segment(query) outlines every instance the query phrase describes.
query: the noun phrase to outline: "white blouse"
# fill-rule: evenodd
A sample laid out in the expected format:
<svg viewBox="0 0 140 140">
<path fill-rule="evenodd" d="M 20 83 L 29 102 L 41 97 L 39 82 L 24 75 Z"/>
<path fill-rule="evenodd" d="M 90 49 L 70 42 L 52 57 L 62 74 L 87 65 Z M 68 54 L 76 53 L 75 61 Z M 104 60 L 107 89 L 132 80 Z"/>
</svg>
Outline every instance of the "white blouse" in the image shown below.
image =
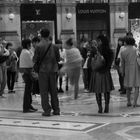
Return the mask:
<svg viewBox="0 0 140 140">
<path fill-rule="evenodd" d="M 32 55 L 30 51 L 26 49 L 23 49 L 20 56 L 20 63 L 19 64 L 20 68 L 32 68 L 33 66 Z"/>
</svg>

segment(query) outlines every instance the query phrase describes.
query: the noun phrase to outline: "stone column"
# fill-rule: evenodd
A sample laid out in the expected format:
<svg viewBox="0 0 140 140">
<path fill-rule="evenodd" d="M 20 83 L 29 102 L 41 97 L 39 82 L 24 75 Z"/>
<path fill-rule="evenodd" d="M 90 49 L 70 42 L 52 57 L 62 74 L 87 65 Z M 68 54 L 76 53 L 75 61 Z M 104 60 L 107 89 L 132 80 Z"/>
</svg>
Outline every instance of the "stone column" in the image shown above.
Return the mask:
<svg viewBox="0 0 140 140">
<path fill-rule="evenodd" d="M 111 1 L 110 6 L 110 28 L 111 34 L 110 32 L 111 36 L 111 44 L 112 44 L 115 49 L 117 45 L 117 41 L 119 37 L 121 37 L 125 36 L 127 31 L 128 31 L 128 1 L 126 0 L 111 0 L 110 3 Z"/>
<path fill-rule="evenodd" d="M 62 39 L 64 42 L 67 38 L 71 37 L 75 39 L 76 39 L 76 15 L 75 4 L 73 3 L 59 3 L 61 4 L 57 4 L 57 24 L 58 38 Z"/>
</svg>

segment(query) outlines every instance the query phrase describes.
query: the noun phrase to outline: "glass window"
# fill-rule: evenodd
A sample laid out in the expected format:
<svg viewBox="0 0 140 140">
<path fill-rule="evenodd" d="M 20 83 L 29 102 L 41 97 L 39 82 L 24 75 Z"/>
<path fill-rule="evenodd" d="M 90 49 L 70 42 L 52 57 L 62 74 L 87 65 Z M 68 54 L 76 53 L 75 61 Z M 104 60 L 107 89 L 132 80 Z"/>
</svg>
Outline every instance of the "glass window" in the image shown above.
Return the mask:
<svg viewBox="0 0 140 140">
<path fill-rule="evenodd" d="M 129 3 L 140 2 L 140 0 L 129 0 Z"/>
<path fill-rule="evenodd" d="M 76 3 L 109 3 L 109 0 L 75 0 Z"/>
</svg>

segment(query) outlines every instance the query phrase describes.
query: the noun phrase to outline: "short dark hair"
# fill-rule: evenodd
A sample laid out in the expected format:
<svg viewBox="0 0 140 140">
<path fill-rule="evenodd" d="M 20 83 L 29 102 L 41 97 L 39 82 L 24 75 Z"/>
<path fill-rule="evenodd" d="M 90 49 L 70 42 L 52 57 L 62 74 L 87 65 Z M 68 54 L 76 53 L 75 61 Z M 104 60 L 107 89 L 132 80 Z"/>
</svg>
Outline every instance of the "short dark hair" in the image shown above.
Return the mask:
<svg viewBox="0 0 140 140">
<path fill-rule="evenodd" d="M 135 45 L 135 39 L 133 37 L 129 37 L 127 36 L 126 35 L 125 40 L 124 42 L 128 45 Z"/>
<path fill-rule="evenodd" d="M 72 46 L 73 44 L 73 39 L 71 38 L 69 38 L 66 42 L 67 45 Z"/>
<path fill-rule="evenodd" d="M 13 45 L 11 44 L 13 43 L 9 42 L 7 43 L 5 48 L 8 49 L 10 45 L 11 46 Z"/>
<path fill-rule="evenodd" d="M 29 39 L 25 39 L 22 41 L 22 45 L 23 49 L 28 49 L 28 45 L 29 47 L 31 43 L 31 40 Z"/>
<path fill-rule="evenodd" d="M 43 30 L 42 28 L 40 32 L 41 36 L 41 37 L 46 38 L 48 38 L 50 34 L 50 32 L 47 28 L 43 28 Z"/>
<path fill-rule="evenodd" d="M 35 37 L 32 39 L 32 43 L 36 42 L 34 43 L 39 42 L 40 42 L 40 41 L 39 37 Z"/>
</svg>

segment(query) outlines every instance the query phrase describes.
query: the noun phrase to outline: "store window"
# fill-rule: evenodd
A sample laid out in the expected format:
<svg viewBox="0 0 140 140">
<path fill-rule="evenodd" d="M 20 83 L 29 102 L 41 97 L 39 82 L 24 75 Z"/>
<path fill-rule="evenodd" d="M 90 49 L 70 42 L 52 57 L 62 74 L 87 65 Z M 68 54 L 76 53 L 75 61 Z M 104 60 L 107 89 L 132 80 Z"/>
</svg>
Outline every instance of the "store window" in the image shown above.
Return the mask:
<svg viewBox="0 0 140 140">
<path fill-rule="evenodd" d="M 140 0 L 129 0 L 129 4 L 130 3 L 140 2 Z"/>
<path fill-rule="evenodd" d="M 109 3 L 109 0 L 76 0 L 77 3 Z"/>
</svg>

